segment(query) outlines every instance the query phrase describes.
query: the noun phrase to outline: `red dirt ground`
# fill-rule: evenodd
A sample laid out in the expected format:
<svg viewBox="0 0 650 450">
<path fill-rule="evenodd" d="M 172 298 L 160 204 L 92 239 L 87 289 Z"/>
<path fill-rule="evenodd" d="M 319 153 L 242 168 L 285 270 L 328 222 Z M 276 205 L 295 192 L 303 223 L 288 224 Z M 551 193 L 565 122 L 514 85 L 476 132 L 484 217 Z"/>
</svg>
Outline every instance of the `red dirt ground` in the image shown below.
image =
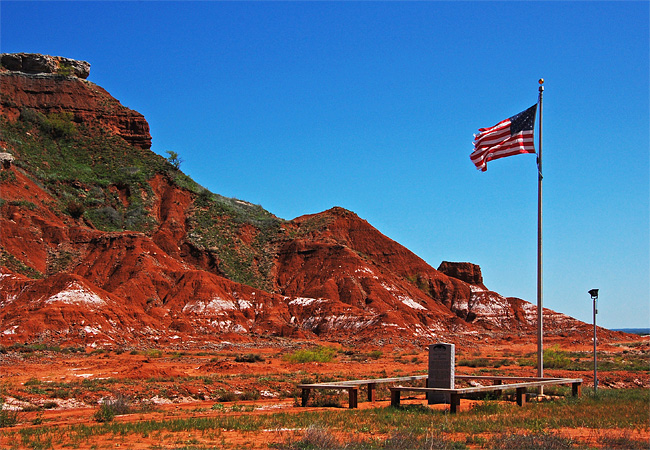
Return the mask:
<svg viewBox="0 0 650 450">
<path fill-rule="evenodd" d="M 301 414 L 307 411 L 324 411 L 328 408 L 310 406 L 303 408 L 296 405 L 299 394 L 295 384 L 347 378 L 375 378 L 387 376 L 403 376 L 427 373 L 427 355 L 425 349 L 384 348 L 376 359 L 369 357 L 371 349 L 350 349 L 329 343 L 339 352 L 331 362 L 295 364 L 282 357 L 300 346 L 298 342 L 277 340 L 264 347 L 236 344 L 224 345 L 220 350 L 205 352 L 175 352 L 163 351 L 103 353 L 90 349 L 85 353 L 42 352 L 22 353 L 10 351 L 0 355 L 1 378 L 5 408 L 22 406 L 27 411 L 18 412 L 18 423 L 0 433 L 0 448 L 21 448 L 13 432 L 44 426 L 99 425 L 94 418 L 100 398 L 121 394 L 155 404 L 151 411 L 115 416 L 114 422 L 125 422 L 269 414 L 276 413 Z M 148 437 L 107 434 L 92 437 L 87 443 L 72 441 L 64 435 L 51 448 L 125 448 L 140 449 L 197 446 L 266 448 L 270 445 L 298 439 L 304 430 L 274 429 L 262 432 L 239 432 L 226 430 L 152 433 Z M 486 368 L 474 368 L 457 364 L 465 359 L 512 360 L 497 369 L 504 375 L 535 376 L 534 367 L 517 365 L 514 361 L 534 355 L 536 349 L 533 343 L 486 346 L 480 349 L 456 350 L 457 374 L 485 373 Z M 584 444 L 598 446 L 598 438 L 605 434 L 609 437 L 621 436 L 642 441 L 650 439 L 649 428 L 631 430 L 597 430 L 582 428 L 554 430 L 564 436 L 575 438 Z M 600 388 L 650 388 L 649 371 L 599 371 Z M 646 340 L 634 343 L 604 344 L 598 348 L 602 358 L 635 354 L 649 355 L 650 341 Z M 593 383 L 593 373 L 588 370 L 582 371 L 546 369 L 544 375 L 584 379 L 586 389 Z M 387 392 L 379 391 L 377 403 L 366 402 L 363 390 L 359 397 L 359 408 L 385 407 L 389 404 Z M 562 346 L 563 351 L 584 352 L 585 358 L 592 347 L 575 345 L 570 347 Z M 237 401 L 217 402 L 223 392 L 240 393 Z M 236 358 L 248 354 L 258 355 L 263 361 L 237 363 Z M 262 397 L 252 400 L 241 400 L 244 392 L 260 392 Z M 424 397 L 416 396 L 402 402 L 426 405 Z M 474 401 L 462 399 L 460 412 L 470 410 Z M 340 398 L 342 408 L 348 407 L 344 393 Z M 448 439 L 463 440 L 463 436 L 447 435 Z M 553 350 L 556 343 L 547 342 Z M 446 408 L 436 404 L 433 408 Z"/>
</svg>

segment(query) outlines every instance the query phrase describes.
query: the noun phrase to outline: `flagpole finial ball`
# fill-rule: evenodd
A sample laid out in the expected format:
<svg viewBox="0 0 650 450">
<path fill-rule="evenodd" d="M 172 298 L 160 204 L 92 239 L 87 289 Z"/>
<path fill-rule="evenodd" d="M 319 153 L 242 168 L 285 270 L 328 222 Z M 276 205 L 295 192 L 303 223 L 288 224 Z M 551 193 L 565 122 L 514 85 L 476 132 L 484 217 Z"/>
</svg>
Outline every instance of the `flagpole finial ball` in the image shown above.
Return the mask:
<svg viewBox="0 0 650 450">
<path fill-rule="evenodd" d="M 542 78 L 540 78 L 538 82 L 541 86 L 542 85 L 544 84 L 544 79 Z"/>
</svg>

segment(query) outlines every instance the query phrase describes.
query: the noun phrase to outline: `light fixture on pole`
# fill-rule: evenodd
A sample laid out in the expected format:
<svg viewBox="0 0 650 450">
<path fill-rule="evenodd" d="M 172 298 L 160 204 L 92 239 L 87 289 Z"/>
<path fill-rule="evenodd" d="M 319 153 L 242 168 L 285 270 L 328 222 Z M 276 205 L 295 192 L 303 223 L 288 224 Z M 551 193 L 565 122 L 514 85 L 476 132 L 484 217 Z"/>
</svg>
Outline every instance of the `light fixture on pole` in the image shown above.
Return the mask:
<svg viewBox="0 0 650 450">
<path fill-rule="evenodd" d="M 594 329 L 593 333 L 594 355 L 594 394 L 596 393 L 598 384 L 597 375 L 597 344 L 596 319 L 597 309 L 598 289 L 592 289 L 588 291 L 593 301 L 593 321 Z"/>
</svg>

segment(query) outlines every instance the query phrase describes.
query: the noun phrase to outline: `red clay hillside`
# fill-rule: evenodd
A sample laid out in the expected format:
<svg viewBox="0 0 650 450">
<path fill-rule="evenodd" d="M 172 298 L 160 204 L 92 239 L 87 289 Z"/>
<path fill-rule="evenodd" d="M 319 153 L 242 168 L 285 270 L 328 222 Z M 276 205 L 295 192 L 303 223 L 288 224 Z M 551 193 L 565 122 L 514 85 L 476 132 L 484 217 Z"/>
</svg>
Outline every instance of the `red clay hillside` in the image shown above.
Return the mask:
<svg viewBox="0 0 650 450">
<path fill-rule="evenodd" d="M 3 54 L 0 72 L 0 147 L 0 276 L 0 345 L 21 342 L 78 343 L 95 346 L 172 345 L 197 348 L 226 340 L 251 340 L 274 336 L 379 345 L 389 343 L 420 344 L 444 339 L 458 343 L 535 335 L 536 308 L 524 300 L 503 297 L 485 288 L 479 266 L 468 263 L 443 262 L 437 270 L 348 210 L 336 207 L 321 213 L 285 221 L 250 203 L 213 194 L 195 183 L 167 159 L 150 151 L 149 126 L 142 115 L 121 105 L 102 88 L 86 80 L 90 64 L 65 58 L 28 54 Z M 590 326 L 562 314 L 545 309 L 545 331 L 547 335 L 589 336 Z M 616 339 L 620 334 L 602 330 L 602 339 Z"/>
</svg>

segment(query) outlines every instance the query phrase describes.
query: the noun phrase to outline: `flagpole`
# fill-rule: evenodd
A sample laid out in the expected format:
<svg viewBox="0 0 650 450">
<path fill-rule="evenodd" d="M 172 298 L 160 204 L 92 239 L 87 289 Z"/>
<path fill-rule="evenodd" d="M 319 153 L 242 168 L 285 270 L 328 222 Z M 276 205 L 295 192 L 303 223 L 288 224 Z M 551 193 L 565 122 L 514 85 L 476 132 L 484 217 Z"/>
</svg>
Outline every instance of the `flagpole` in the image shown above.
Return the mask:
<svg viewBox="0 0 650 450">
<path fill-rule="evenodd" d="M 543 179 L 542 170 L 542 105 L 544 86 L 543 87 L 544 80 L 540 79 L 538 104 L 539 116 L 539 138 L 537 162 L 538 166 L 538 238 L 537 261 L 537 307 L 538 329 L 537 344 L 538 348 L 537 377 L 544 377 L 543 362 L 543 301 L 542 278 L 542 181 Z M 543 387 L 539 386 L 539 394 L 543 396 Z"/>
</svg>

